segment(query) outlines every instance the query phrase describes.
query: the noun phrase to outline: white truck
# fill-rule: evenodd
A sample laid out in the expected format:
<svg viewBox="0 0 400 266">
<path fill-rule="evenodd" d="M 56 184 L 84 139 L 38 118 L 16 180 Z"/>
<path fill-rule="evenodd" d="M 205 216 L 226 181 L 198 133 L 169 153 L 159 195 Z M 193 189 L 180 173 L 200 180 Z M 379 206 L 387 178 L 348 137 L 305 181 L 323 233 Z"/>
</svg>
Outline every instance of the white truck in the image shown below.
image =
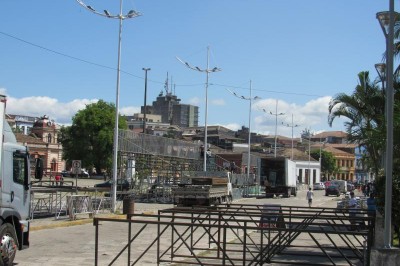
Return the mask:
<svg viewBox="0 0 400 266">
<path fill-rule="evenodd" d="M 266 157 L 261 159 L 261 168 L 260 170 L 261 176 L 264 180 L 265 191 L 266 197 L 281 196 L 289 197 L 292 195 L 297 197 L 297 184 L 296 167 L 296 163 L 287 158 L 281 157 Z"/>
<path fill-rule="evenodd" d="M 229 172 L 199 172 L 188 178 L 183 178 L 178 186 L 172 188 L 172 195 L 174 200 L 174 204 L 178 206 L 214 206 L 223 203 L 228 203 L 232 201 L 232 190 L 231 177 Z"/>
<path fill-rule="evenodd" d="M 340 192 L 341 193 L 346 194 L 347 190 L 347 181 L 343 180 L 332 180 L 331 179 L 330 184 L 333 185 L 337 186 Z"/>
<path fill-rule="evenodd" d="M 14 134 L 5 118 L 6 97 L 0 94 L 0 114 L 1 118 L 0 125 L 1 138 L 0 153 L 0 223 L 0 265 L 12 265 L 17 251 L 29 247 L 29 228 L 30 200 L 30 163 L 29 154 L 26 146 L 18 145 Z"/>
</svg>

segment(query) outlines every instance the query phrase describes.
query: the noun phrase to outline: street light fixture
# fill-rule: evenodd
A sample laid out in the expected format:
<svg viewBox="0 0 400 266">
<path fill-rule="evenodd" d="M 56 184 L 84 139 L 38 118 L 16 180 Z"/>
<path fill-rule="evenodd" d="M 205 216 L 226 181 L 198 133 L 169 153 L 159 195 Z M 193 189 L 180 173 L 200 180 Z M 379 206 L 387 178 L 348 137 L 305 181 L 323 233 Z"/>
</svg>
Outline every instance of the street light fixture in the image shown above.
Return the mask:
<svg viewBox="0 0 400 266">
<path fill-rule="evenodd" d="M 382 82 L 382 90 L 384 91 L 385 86 L 386 72 L 386 64 L 384 63 L 377 63 L 376 65 L 375 63 L 375 68 L 377 72 L 381 82 Z"/>
<path fill-rule="evenodd" d="M 311 174 L 311 169 L 310 165 L 311 157 L 310 153 L 311 151 L 311 127 L 309 131 L 308 149 L 308 175 L 309 187 L 311 187 L 313 183 L 312 181 Z"/>
<path fill-rule="evenodd" d="M 138 11 L 130 10 L 125 16 L 122 12 L 122 6 L 123 0 L 120 0 L 120 9 L 119 14 L 115 15 L 106 10 L 102 13 L 97 11 L 91 6 L 87 5 L 81 0 L 76 0 L 81 6 L 95 14 L 109 18 L 115 19 L 119 19 L 119 28 L 118 51 L 117 76 L 116 88 L 115 115 L 114 137 L 113 144 L 113 171 L 112 194 L 112 209 L 115 214 L 116 210 L 116 201 L 117 179 L 117 163 L 118 149 L 118 145 L 119 109 L 119 102 L 120 80 L 120 74 L 121 52 L 122 26 L 122 21 L 126 19 L 133 18 L 140 16 L 141 15 Z"/>
<path fill-rule="evenodd" d="M 205 125 L 204 146 L 204 152 L 203 169 L 205 173 L 207 170 L 207 152 L 208 148 L 207 139 L 207 129 L 208 109 L 208 95 L 209 77 L 209 73 L 222 71 L 221 70 L 221 69 L 217 67 L 215 67 L 211 69 L 209 67 L 209 45 L 207 48 L 207 65 L 206 69 L 201 69 L 197 66 L 193 67 L 193 66 L 177 57 L 176 58 L 187 67 L 193 70 L 206 73 L 206 77 L 205 96 Z"/>
<path fill-rule="evenodd" d="M 242 96 L 235 93 L 235 92 L 228 90 L 228 91 L 236 97 L 241 99 L 244 100 L 248 100 L 249 102 L 249 118 L 248 125 L 249 123 L 248 136 L 248 154 L 247 171 L 247 175 L 248 181 L 250 177 L 250 173 L 251 155 L 251 117 L 252 101 L 254 100 L 261 99 L 260 97 L 256 96 L 252 97 L 252 82 L 250 79 L 250 93 L 249 97 Z"/>
<path fill-rule="evenodd" d="M 293 156 L 294 142 L 294 138 L 293 133 L 294 127 L 299 127 L 299 125 L 295 124 L 294 125 L 293 118 L 293 113 L 292 115 L 292 119 L 291 124 L 287 124 L 285 125 L 282 121 L 282 124 L 288 127 L 291 127 L 292 131 L 291 134 L 292 132 L 292 136 L 291 151 L 291 160 L 293 160 L 294 154 Z"/>
<path fill-rule="evenodd" d="M 387 128 L 386 133 L 386 151 L 385 170 L 386 180 L 385 203 L 384 214 L 385 212 L 384 225 L 384 248 L 391 248 L 391 227 L 392 205 L 392 194 L 393 148 L 393 115 L 394 109 L 393 104 L 394 100 L 393 79 L 393 61 L 394 39 L 394 27 L 395 19 L 399 18 L 399 14 L 394 12 L 394 0 L 389 0 L 389 11 L 376 13 L 376 16 L 384 33 L 386 41 L 386 82 L 387 86 L 386 91 L 386 124 Z"/>
<path fill-rule="evenodd" d="M 277 117 L 286 114 L 284 113 L 278 113 L 278 100 L 276 100 L 276 109 L 275 113 L 269 112 L 270 114 L 275 116 L 275 133 L 274 150 L 274 156 L 276 159 L 277 153 Z M 267 110 L 263 109 L 264 112 L 267 112 L 265 111 Z"/>
<path fill-rule="evenodd" d="M 143 68 L 141 69 L 145 71 L 145 85 L 144 102 L 144 110 L 143 127 L 143 134 L 147 133 L 146 132 L 146 117 L 147 109 L 146 111 L 147 97 L 147 72 L 151 70 L 151 68 Z"/>
</svg>

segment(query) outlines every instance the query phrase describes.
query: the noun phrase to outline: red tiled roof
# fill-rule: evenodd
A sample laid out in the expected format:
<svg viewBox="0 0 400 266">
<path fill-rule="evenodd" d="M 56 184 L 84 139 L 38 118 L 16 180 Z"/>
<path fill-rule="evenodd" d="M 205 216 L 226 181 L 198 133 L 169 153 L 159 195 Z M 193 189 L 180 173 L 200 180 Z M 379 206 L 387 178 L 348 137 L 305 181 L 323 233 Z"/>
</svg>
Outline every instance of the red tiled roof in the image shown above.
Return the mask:
<svg viewBox="0 0 400 266">
<path fill-rule="evenodd" d="M 34 144 L 45 144 L 42 139 L 35 137 L 31 135 L 25 135 L 21 133 L 15 133 L 16 138 L 17 142 L 21 143 Z"/>
<path fill-rule="evenodd" d="M 311 137 L 314 138 L 312 139 L 319 138 L 336 137 L 343 138 L 347 138 L 347 136 L 348 134 L 342 131 L 326 131 L 317 134 Z"/>
</svg>

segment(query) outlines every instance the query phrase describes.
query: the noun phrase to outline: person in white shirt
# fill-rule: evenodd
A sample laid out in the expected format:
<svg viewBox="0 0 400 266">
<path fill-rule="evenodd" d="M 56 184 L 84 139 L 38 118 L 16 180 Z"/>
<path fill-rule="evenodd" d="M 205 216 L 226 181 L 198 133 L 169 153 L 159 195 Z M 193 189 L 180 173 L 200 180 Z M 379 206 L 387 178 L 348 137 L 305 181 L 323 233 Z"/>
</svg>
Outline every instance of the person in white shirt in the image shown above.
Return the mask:
<svg viewBox="0 0 400 266">
<path fill-rule="evenodd" d="M 351 218 L 350 222 L 351 224 L 351 230 L 355 230 L 356 228 L 356 222 L 353 218 L 357 217 L 355 211 L 357 207 L 357 198 L 356 200 L 354 192 L 351 192 L 350 195 L 351 197 L 348 203 L 349 214 L 349 218 Z"/>
<path fill-rule="evenodd" d="M 306 198 L 308 200 L 308 204 L 310 208 L 312 205 L 313 196 L 314 196 L 313 192 L 311 188 L 310 186 L 309 191 L 307 191 Z"/>
</svg>

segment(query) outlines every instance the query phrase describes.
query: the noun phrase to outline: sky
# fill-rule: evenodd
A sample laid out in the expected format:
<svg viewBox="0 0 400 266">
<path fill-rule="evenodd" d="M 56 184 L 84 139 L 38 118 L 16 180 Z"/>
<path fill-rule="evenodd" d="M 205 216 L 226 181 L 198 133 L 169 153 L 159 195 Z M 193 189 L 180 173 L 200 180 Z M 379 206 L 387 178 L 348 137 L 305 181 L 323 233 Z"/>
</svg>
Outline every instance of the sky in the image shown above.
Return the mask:
<svg viewBox="0 0 400 266">
<path fill-rule="evenodd" d="M 374 65 L 382 61 L 385 48 L 385 38 L 376 18 L 376 12 L 389 10 L 389 1 L 375 0 L 201 0 L 123 0 L 123 14 L 133 10 L 142 13 L 139 17 L 123 20 L 121 36 L 119 106 L 120 113 L 126 115 L 140 112 L 140 108 L 144 103 L 144 68 L 152 68 L 148 71 L 147 104 L 151 104 L 162 91 L 165 95 L 164 85 L 168 75 L 169 91 L 181 98 L 181 103 L 199 105 L 199 126 L 205 126 L 206 98 L 208 108 L 207 125 L 222 125 L 234 130 L 251 125 L 251 131 L 261 134 L 291 136 L 298 137 L 304 129 L 314 132 L 345 130 L 343 118 L 336 119 L 330 128 L 327 122 L 329 100 L 339 93 L 352 94 L 358 83 L 358 72 L 369 71 L 372 79 L 378 77 Z M 58 124 L 69 125 L 77 111 L 100 99 L 116 104 L 119 27 L 119 20 L 98 15 L 84 8 L 75 0 L 56 1 L 52 0 L 0 0 L 0 92 L 8 97 L 7 113 L 31 116 L 47 115 Z M 101 13 L 106 9 L 112 14 L 119 14 L 119 0 L 81 0 Z M 221 71 L 209 74 L 208 89 L 206 89 L 206 74 L 186 67 L 177 58 L 203 69 L 218 67 Z M 249 101 L 250 95 L 259 98 Z M 234 97 L 233 93 L 245 98 Z"/>
</svg>

